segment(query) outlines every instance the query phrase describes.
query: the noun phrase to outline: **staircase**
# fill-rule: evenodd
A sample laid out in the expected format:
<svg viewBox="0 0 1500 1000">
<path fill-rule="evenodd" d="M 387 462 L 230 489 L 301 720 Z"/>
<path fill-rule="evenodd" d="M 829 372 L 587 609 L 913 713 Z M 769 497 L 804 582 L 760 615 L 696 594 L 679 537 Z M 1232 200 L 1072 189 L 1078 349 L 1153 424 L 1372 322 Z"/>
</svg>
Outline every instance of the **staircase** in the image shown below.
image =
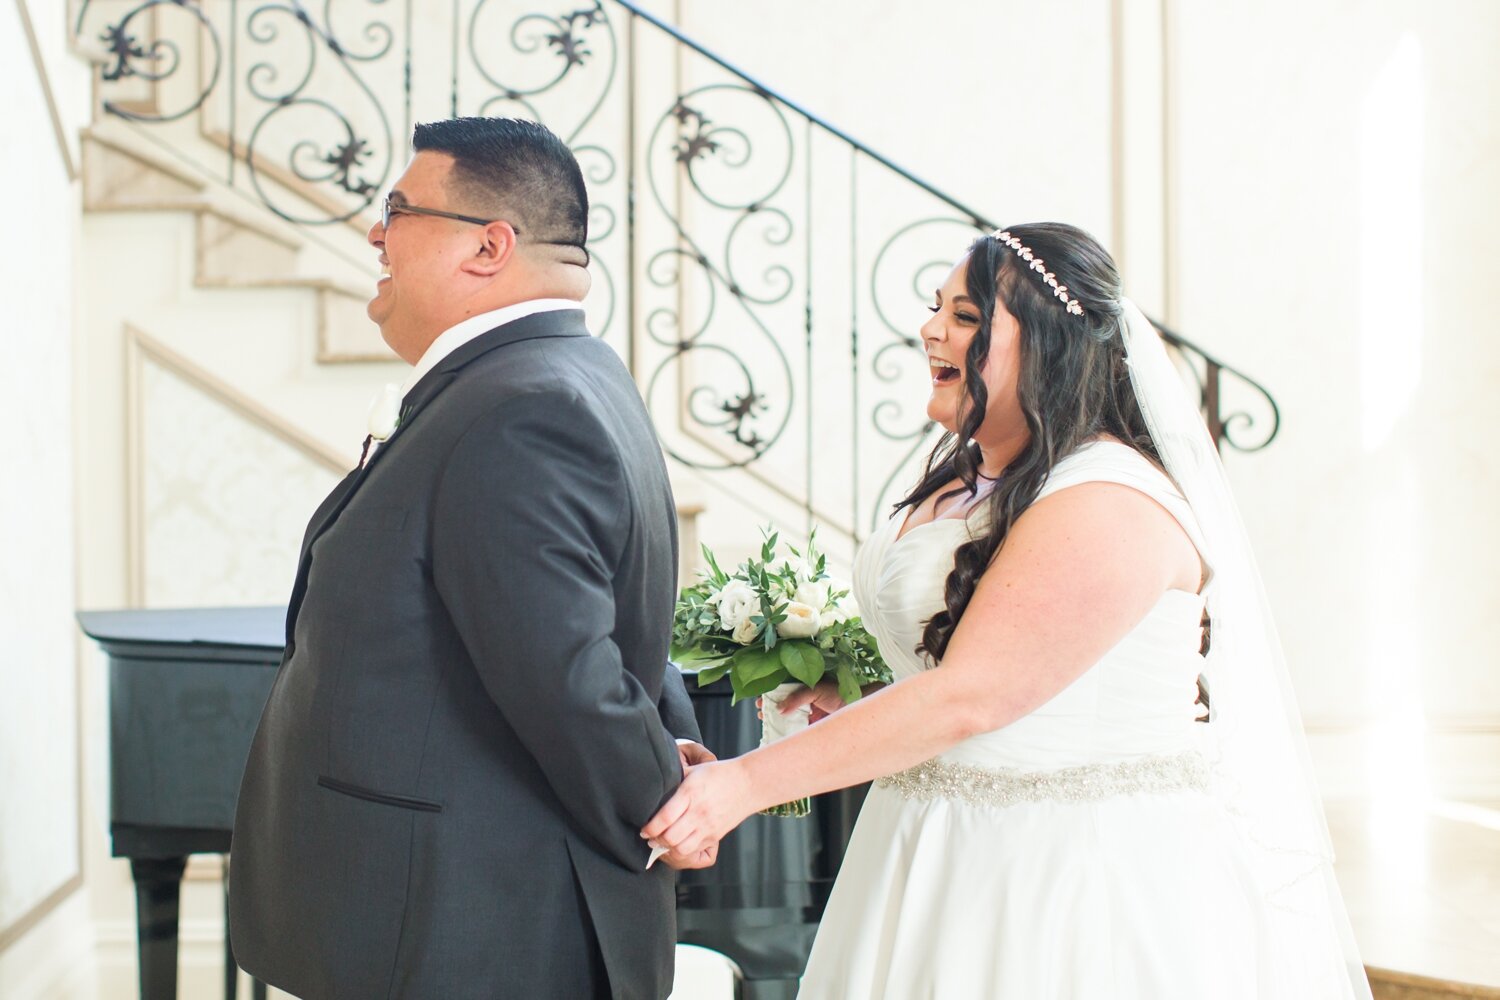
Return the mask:
<svg viewBox="0 0 1500 1000">
<path fill-rule="evenodd" d="M 686 506 L 702 510 L 700 530 L 731 561 L 754 547 L 765 522 L 799 533 L 816 524 L 834 562 L 843 564 L 903 489 L 939 431 L 924 418 L 925 362 L 916 338 L 925 288 L 967 242 L 993 223 L 733 67 L 630 2 L 581 2 L 546 14 L 514 2 L 287 5 L 82 0 L 74 16 L 75 43 L 96 60 L 97 108 L 85 165 L 91 246 L 132 247 L 130 265 L 158 271 L 159 253 L 180 260 L 182 282 L 172 289 L 145 273 L 101 296 L 89 336 L 117 340 L 126 322 L 185 365 L 202 370 L 283 431 L 281 443 L 332 472 L 346 467 L 361 436 L 365 402 L 379 384 L 402 377 L 363 313 L 376 270 L 364 238 L 378 198 L 401 167 L 411 121 L 457 114 L 522 114 L 545 121 L 574 146 L 591 187 L 595 288 L 587 304 L 592 326 L 634 370 L 672 460 L 674 483 Z M 1254 451 L 1275 436 L 1277 414 L 1264 390 L 1176 335 L 1186 370 L 1199 383 L 1213 429 L 1227 445 Z M 227 312 L 244 321 L 240 332 L 209 333 Z M 160 250 L 144 251 L 148 231 L 163 240 Z"/>
</svg>

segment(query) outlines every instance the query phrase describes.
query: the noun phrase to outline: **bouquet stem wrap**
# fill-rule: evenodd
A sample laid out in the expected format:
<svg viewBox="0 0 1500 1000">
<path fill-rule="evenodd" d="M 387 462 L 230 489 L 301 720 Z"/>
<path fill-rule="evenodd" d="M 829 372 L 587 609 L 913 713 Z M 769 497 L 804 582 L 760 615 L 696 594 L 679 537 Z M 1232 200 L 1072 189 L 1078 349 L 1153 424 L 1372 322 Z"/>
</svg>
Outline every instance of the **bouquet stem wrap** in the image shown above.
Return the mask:
<svg viewBox="0 0 1500 1000">
<path fill-rule="evenodd" d="M 779 707 L 781 702 L 795 692 L 805 690 L 807 686 L 799 682 L 788 682 L 780 685 L 763 696 L 761 746 L 767 746 L 782 738 L 807 728 L 810 722 L 810 706 L 803 706 L 788 714 L 783 714 Z M 810 812 L 810 799 L 803 798 L 762 810 L 762 814 L 785 817 L 806 817 Z"/>
</svg>

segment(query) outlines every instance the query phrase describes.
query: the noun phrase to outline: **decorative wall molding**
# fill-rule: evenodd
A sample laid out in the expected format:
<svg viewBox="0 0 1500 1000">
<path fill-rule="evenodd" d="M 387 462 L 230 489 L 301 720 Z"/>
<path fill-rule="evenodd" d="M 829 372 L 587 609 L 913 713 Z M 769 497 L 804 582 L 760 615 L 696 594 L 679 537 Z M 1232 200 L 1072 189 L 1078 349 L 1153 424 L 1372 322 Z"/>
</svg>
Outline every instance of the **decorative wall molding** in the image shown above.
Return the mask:
<svg viewBox="0 0 1500 1000">
<path fill-rule="evenodd" d="M 57 913 L 10 951 L 0 951 L 0 983 L 6 997 L 22 1000 L 87 997 L 98 997 L 95 975 L 95 936 L 93 926 L 89 919 L 87 897 L 80 893 L 58 909 Z"/>
<path fill-rule="evenodd" d="M 82 862 L 82 839 L 80 835 L 80 847 L 78 865 L 73 875 L 55 890 L 8 926 L 0 929 L 0 953 L 4 953 L 10 946 L 23 937 L 83 885 Z"/>
<path fill-rule="evenodd" d="M 350 458 L 338 452 L 209 371 L 144 332 L 128 324 L 125 328 L 126 346 L 126 368 L 127 486 L 127 536 L 129 600 L 134 607 L 148 604 L 146 478 L 148 447 L 146 436 L 146 368 L 148 361 L 254 428 L 266 433 L 317 467 L 339 478 L 349 470 Z"/>
</svg>

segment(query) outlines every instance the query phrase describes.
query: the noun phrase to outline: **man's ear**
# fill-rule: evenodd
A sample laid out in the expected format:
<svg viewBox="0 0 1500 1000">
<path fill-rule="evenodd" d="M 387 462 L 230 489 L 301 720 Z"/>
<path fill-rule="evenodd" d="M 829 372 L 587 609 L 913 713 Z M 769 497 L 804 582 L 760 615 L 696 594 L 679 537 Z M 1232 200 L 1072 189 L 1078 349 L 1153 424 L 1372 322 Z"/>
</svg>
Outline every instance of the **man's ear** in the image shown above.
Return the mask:
<svg viewBox="0 0 1500 1000">
<path fill-rule="evenodd" d="M 476 252 L 460 263 L 460 270 L 476 277 L 492 277 L 504 269 L 517 251 L 518 239 L 514 228 L 507 221 L 495 221 L 479 229 L 480 245 Z"/>
</svg>

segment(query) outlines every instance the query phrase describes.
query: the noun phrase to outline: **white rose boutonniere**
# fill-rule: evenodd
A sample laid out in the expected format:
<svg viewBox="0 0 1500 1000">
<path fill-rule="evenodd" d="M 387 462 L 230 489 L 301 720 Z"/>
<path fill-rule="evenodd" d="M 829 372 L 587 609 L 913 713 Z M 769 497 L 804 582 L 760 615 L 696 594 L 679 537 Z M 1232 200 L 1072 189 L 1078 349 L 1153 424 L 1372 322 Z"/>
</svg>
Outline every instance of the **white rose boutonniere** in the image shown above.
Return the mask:
<svg viewBox="0 0 1500 1000">
<path fill-rule="evenodd" d="M 402 396 L 399 385 L 388 383 L 371 403 L 368 415 L 368 433 L 374 441 L 383 442 L 389 439 L 401 422 L 401 410 Z"/>
</svg>

